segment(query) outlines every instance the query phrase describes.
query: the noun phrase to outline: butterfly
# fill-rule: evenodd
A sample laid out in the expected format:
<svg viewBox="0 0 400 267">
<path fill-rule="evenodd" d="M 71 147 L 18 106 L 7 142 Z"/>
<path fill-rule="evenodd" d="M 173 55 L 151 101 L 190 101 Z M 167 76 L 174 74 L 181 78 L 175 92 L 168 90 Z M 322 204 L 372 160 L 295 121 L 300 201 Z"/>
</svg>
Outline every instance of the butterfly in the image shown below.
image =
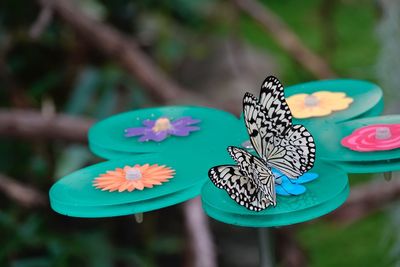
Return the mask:
<svg viewBox="0 0 400 267">
<path fill-rule="evenodd" d="M 302 125 L 293 125 L 291 112 L 285 100 L 283 87 L 279 80 L 273 76 L 269 76 L 264 81 L 261 88 L 259 100 L 249 93 L 246 93 L 243 100 L 243 111 L 247 130 L 253 147 L 257 153 L 269 166 L 277 169 L 289 178 L 297 178 L 312 168 L 315 161 L 315 154 L 316 150 L 314 140 L 310 132 Z"/>
<path fill-rule="evenodd" d="M 220 189 L 225 189 L 231 198 L 241 205 L 250 210 L 256 211 L 260 211 L 271 205 L 276 206 L 275 182 L 275 178 L 271 170 L 263 161 L 263 160 L 238 147 L 229 146 L 227 149 L 230 155 L 237 164 L 238 165 L 222 165 L 211 168 L 208 174 L 212 182 Z"/>
<path fill-rule="evenodd" d="M 225 189 L 232 199 L 249 210 L 260 211 L 270 206 L 276 206 L 275 181 L 271 168 L 275 168 L 289 178 L 297 178 L 313 167 L 315 159 L 315 144 L 312 136 L 303 125 L 292 125 L 292 115 L 284 97 L 283 87 L 277 78 L 270 76 L 264 80 L 261 88 L 259 100 L 250 93 L 246 93 L 243 99 L 243 108 L 245 124 L 253 147 L 260 157 L 255 156 L 244 150 L 236 147 L 228 147 L 229 153 L 237 165 L 223 165 L 214 167 L 209 170 L 208 175 L 211 180 L 218 188 Z"/>
</svg>

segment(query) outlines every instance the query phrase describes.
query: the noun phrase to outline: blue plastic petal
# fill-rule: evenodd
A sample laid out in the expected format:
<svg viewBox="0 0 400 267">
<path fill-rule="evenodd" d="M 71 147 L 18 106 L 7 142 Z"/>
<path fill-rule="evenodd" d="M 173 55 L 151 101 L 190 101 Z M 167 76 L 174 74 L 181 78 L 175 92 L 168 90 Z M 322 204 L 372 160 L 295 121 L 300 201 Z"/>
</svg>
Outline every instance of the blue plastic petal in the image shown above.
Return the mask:
<svg viewBox="0 0 400 267">
<path fill-rule="evenodd" d="M 276 185 L 275 190 L 276 190 L 276 194 L 278 195 L 285 196 L 289 196 L 290 194 L 284 190 L 282 186 L 280 185 Z"/>
<path fill-rule="evenodd" d="M 277 175 L 278 177 L 283 175 L 278 169 L 272 168 L 272 171 L 276 177 Z"/>
<path fill-rule="evenodd" d="M 306 173 L 304 174 L 298 178 L 296 179 L 291 179 L 292 183 L 294 181 L 298 184 L 300 184 L 307 183 L 316 179 L 319 175 L 316 173 Z"/>
<path fill-rule="evenodd" d="M 293 182 L 285 176 L 280 176 L 280 181 L 279 185 L 277 182 L 276 187 L 276 193 L 279 195 L 289 196 L 290 195 L 298 195 L 303 194 L 306 190 L 307 189 L 303 186 Z"/>
<path fill-rule="evenodd" d="M 289 182 L 290 183 L 282 183 L 281 187 L 289 194 L 292 195 L 300 195 L 306 192 L 306 187 L 302 185 L 297 184 L 293 184 Z"/>
<path fill-rule="evenodd" d="M 316 179 L 319 175 L 316 173 L 306 173 L 298 178 L 299 179 L 290 179 L 279 171 L 275 169 L 273 169 L 273 173 L 275 177 L 275 178 L 279 178 L 279 183 L 276 183 L 276 194 L 285 196 L 294 195 L 300 195 L 306 192 L 306 187 L 300 184 L 306 183 Z"/>
</svg>

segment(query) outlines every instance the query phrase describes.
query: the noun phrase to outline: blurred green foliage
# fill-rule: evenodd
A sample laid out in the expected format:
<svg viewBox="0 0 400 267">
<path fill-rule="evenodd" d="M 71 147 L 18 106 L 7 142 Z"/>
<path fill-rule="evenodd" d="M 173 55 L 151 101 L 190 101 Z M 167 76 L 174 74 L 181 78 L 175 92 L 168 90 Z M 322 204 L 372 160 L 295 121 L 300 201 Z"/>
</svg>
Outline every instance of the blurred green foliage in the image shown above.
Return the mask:
<svg viewBox="0 0 400 267">
<path fill-rule="evenodd" d="M 55 106 L 57 111 L 79 116 L 88 116 L 100 119 L 121 111 L 155 104 L 137 82 L 120 67 L 75 35 L 71 28 L 55 16 L 38 39 L 31 38 L 29 32 L 41 10 L 35 1 L 3 0 L 0 4 L 0 102 L 2 107 L 30 108 L 39 109 L 47 102 Z M 55 214 L 50 208 L 35 210 L 23 209 L 0 194 L 0 266 L 25 267 L 38 266 L 178 266 L 185 261 L 184 235 L 179 206 L 145 215 L 145 222 L 138 226 L 131 217 L 91 220 L 70 218 Z M 228 1 L 209 0 L 203 1 L 157 1 L 153 0 L 127 1 L 83 0 L 75 2 L 90 15 L 137 39 L 144 51 L 169 74 L 177 77 L 183 61 L 208 57 L 211 49 L 207 41 L 234 38 L 258 48 L 274 57 L 285 85 L 316 79 L 297 63 L 251 18 L 241 13 Z M 372 80 L 376 80 L 375 69 L 379 48 L 374 29 L 379 18 L 376 3 L 368 0 L 286 0 L 262 1 L 285 21 L 308 47 L 325 58 L 340 76 Z M 348 226 L 339 226 L 321 221 L 301 226 L 297 236 L 309 255 L 311 266 L 390 266 L 396 259 L 390 253 L 391 246 L 400 242 L 386 237 L 384 229 L 393 229 L 385 212 Z M 0 140 L 0 171 L 46 192 L 58 177 L 96 161 L 86 146 L 33 140 L 16 140 L 7 138 Z M 354 183 L 360 183 L 372 177 L 354 176 Z M 215 235 L 225 225 L 214 223 Z"/>
<path fill-rule="evenodd" d="M 387 236 L 388 217 L 384 214 L 378 214 L 348 226 L 340 226 L 328 223 L 317 222 L 310 227 L 305 227 L 299 234 L 299 239 L 308 250 L 319 252 L 312 255 L 310 266 L 324 266 L 328 267 L 332 266 L 393 266 L 395 260 L 387 255 L 393 244 L 393 236 Z"/>
</svg>

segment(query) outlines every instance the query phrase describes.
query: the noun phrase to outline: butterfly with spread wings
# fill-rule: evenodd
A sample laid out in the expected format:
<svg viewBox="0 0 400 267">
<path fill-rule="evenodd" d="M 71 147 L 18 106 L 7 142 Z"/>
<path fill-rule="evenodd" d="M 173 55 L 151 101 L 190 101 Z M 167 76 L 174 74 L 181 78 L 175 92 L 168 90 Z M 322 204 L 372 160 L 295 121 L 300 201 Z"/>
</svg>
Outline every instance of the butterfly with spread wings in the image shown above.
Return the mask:
<svg viewBox="0 0 400 267">
<path fill-rule="evenodd" d="M 269 166 L 277 169 L 289 178 L 295 179 L 312 168 L 315 161 L 315 145 L 314 140 L 310 132 L 302 125 L 292 125 L 292 116 L 289 108 L 285 100 L 283 87 L 278 79 L 273 76 L 268 76 L 262 84 L 259 101 L 251 93 L 246 93 L 243 100 L 243 109 L 245 122 L 251 142 L 255 150 L 258 154 Z"/>
<path fill-rule="evenodd" d="M 283 87 L 277 78 L 269 75 L 262 84 L 259 100 L 249 93 L 245 94 L 243 102 L 244 119 L 251 142 L 255 150 L 261 158 L 253 155 L 242 149 L 230 146 L 227 150 L 237 165 L 222 165 L 211 168 L 208 174 L 210 179 L 218 188 L 225 189 L 232 199 L 249 210 L 260 211 L 270 206 L 276 206 L 275 178 L 270 167 L 276 168 L 289 178 L 296 178 L 312 168 L 315 160 L 315 145 L 312 135 L 301 125 L 292 125 L 292 116 L 284 97 Z"/>
</svg>

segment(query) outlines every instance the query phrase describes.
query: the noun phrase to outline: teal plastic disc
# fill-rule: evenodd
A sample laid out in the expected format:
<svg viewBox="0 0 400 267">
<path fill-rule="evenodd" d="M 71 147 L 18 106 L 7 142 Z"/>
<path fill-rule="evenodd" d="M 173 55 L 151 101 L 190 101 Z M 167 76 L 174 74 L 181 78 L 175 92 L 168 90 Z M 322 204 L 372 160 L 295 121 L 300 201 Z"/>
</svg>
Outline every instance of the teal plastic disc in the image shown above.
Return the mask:
<svg viewBox="0 0 400 267">
<path fill-rule="evenodd" d="M 116 115 L 96 123 L 89 131 L 89 145 L 95 154 L 103 158 L 112 159 L 131 154 L 179 150 L 185 147 L 201 148 L 213 146 L 223 149 L 229 145 L 236 142 L 237 136 L 236 131 L 239 127 L 243 127 L 238 119 L 230 113 L 216 109 L 203 107 L 185 106 L 171 106 L 165 107 L 142 109 Z M 124 129 L 135 127 L 142 127 L 142 121 L 149 119 L 154 120 L 161 117 L 166 117 L 172 120 L 187 116 L 200 120 L 196 126 L 200 127 L 200 130 L 191 132 L 188 136 L 170 136 L 160 142 L 151 141 L 143 142 L 138 141 L 139 137 L 124 137 Z"/>
<path fill-rule="evenodd" d="M 337 165 L 342 168 L 342 169 L 348 173 L 377 173 L 386 172 L 399 171 L 400 169 L 400 159 L 396 159 L 398 160 L 394 160 L 372 161 L 359 161 L 347 162 L 339 161 L 335 163 Z"/>
<path fill-rule="evenodd" d="M 382 114 L 384 109 L 384 101 L 382 97 L 381 99 L 376 106 L 375 106 L 371 109 L 364 113 L 354 118 L 351 119 L 358 119 L 372 117 L 378 116 Z"/>
<path fill-rule="evenodd" d="M 274 227 L 285 226 L 293 224 L 305 222 L 311 220 L 329 213 L 337 208 L 343 203 L 344 203 L 348 196 L 350 191 L 349 185 L 347 185 L 342 192 L 335 197 L 335 201 L 328 201 L 309 209 L 300 211 L 293 211 L 290 215 L 290 224 L 285 214 L 281 214 L 276 216 L 263 215 L 245 216 L 240 215 L 222 211 L 215 208 L 203 202 L 203 208 L 208 215 L 213 218 L 219 221 L 230 224 L 239 226 L 248 227 Z"/>
<path fill-rule="evenodd" d="M 366 118 L 354 120 L 337 124 L 325 124 L 315 125 L 318 127 L 312 127 L 311 132 L 315 138 L 317 149 L 318 157 L 328 161 L 347 162 L 372 162 L 381 161 L 377 164 L 386 164 L 382 161 L 400 159 L 400 149 L 396 149 L 384 151 L 361 152 L 352 150 L 341 145 L 341 140 L 345 137 L 349 135 L 355 130 L 361 127 L 373 124 L 396 124 L 400 123 L 400 115 L 390 115 L 384 116 Z"/>
<path fill-rule="evenodd" d="M 91 152 L 100 157 L 104 159 L 111 159 L 111 160 L 128 157 L 134 155 L 138 155 L 147 154 L 145 153 L 137 153 L 127 152 L 110 149 L 106 149 L 102 147 L 100 147 L 92 143 L 89 143 L 89 148 Z"/>
<path fill-rule="evenodd" d="M 193 158 L 193 152 L 189 150 L 183 150 L 178 152 L 172 151 L 166 154 L 159 153 L 143 154 L 96 164 L 74 172 L 64 177 L 54 184 L 50 190 L 50 200 L 52 208 L 59 213 L 72 216 L 87 217 L 103 217 L 123 215 L 133 213 L 148 211 L 165 207 L 185 201 L 200 194 L 200 190 L 207 178 L 207 170 L 214 165 L 215 159 L 221 156 L 224 151 L 220 152 L 211 148 L 208 152 L 198 152 L 198 158 Z M 136 164 L 142 165 L 147 163 L 152 164 L 165 165 L 173 169 L 177 172 L 171 180 L 165 183 L 141 190 L 135 190 L 131 192 L 126 191 L 122 192 L 114 192 L 102 191 L 92 186 L 93 180 L 101 174 L 117 168 L 122 168 L 127 165 L 132 166 Z"/>
<path fill-rule="evenodd" d="M 51 205 L 52 209 L 63 215 L 74 217 L 87 218 L 96 218 L 129 215 L 146 212 L 174 205 L 185 201 L 199 195 L 199 189 L 203 184 L 202 182 L 201 185 L 196 185 L 177 192 L 160 197 L 151 199 L 150 200 L 116 205 L 88 206 L 72 205 L 61 203 L 55 200 L 51 201 Z"/>
<path fill-rule="evenodd" d="M 298 196 L 277 196 L 277 206 L 268 208 L 260 212 L 251 211 L 240 205 L 230 198 L 226 191 L 218 188 L 209 181 L 204 186 L 202 190 L 202 196 L 203 206 L 207 214 L 217 220 L 230 224 L 249 227 L 269 227 L 289 225 L 307 221 L 324 215 L 339 207 L 346 199 L 349 193 L 348 176 L 341 168 L 319 161 L 311 171 L 319 174 L 319 178 L 307 184 L 307 192 Z"/>
<path fill-rule="evenodd" d="M 321 121 L 340 122 L 349 120 L 358 117 L 363 114 L 367 115 L 370 110 L 373 114 L 381 112 L 383 103 L 383 96 L 381 88 L 377 85 L 366 81 L 347 79 L 338 79 L 336 80 L 326 80 L 309 82 L 290 86 L 285 88 L 285 94 L 286 98 L 295 94 L 304 93 L 311 94 L 318 91 L 344 92 L 349 97 L 353 98 L 353 103 L 351 103 L 348 109 L 340 111 L 336 111 L 329 115 L 321 117 L 314 117 L 303 119 L 294 119 L 294 124 L 302 124 L 307 126 L 315 122 Z M 375 110 L 373 109 L 377 106 L 379 107 Z"/>
</svg>

